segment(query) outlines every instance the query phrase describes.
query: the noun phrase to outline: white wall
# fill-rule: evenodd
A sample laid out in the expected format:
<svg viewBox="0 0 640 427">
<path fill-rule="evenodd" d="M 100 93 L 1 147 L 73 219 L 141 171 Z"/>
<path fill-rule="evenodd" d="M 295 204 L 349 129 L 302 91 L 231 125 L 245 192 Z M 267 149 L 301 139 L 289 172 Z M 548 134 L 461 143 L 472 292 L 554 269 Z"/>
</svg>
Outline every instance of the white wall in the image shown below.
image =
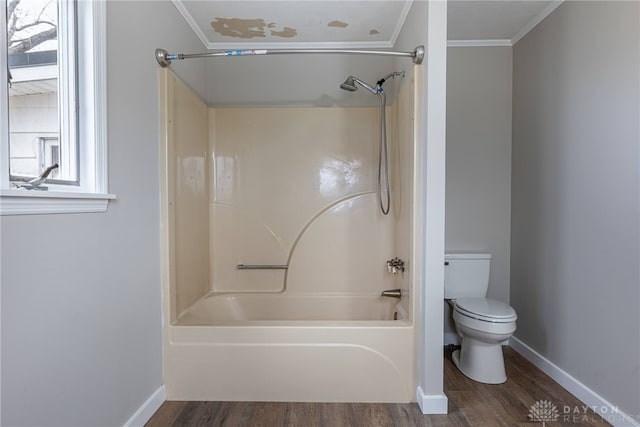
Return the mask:
<svg viewBox="0 0 640 427">
<path fill-rule="evenodd" d="M 444 282 L 444 229 L 446 90 L 446 37 L 447 5 L 446 1 L 429 2 L 414 2 L 394 48 L 400 50 L 412 50 L 418 45 L 423 45 L 427 53 L 423 64 L 414 69 L 416 86 L 416 166 L 423 171 L 415 190 L 414 199 L 421 213 L 414 223 L 414 233 L 417 237 L 414 252 L 416 256 L 414 265 L 419 267 L 418 274 L 414 275 L 414 280 L 418 280 L 417 293 L 416 331 L 418 384 L 417 399 L 423 413 L 447 413 L 447 400 L 443 392 L 443 367 L 442 346 Z"/>
<path fill-rule="evenodd" d="M 514 47 L 514 93 L 512 205 L 511 303 L 518 313 L 518 329 L 515 336 L 618 408 L 640 421 L 640 312 L 640 131 L 640 5 L 636 2 L 565 2 Z"/>
<path fill-rule="evenodd" d="M 162 383 L 159 227 L 159 143 L 158 78 L 154 49 L 159 46 L 167 49 L 201 50 L 202 46 L 170 2 L 114 2 L 108 2 L 108 107 L 109 191 L 118 195 L 105 214 L 42 215 L 2 217 L 2 272 L 2 425 L 91 426 L 122 426 Z M 204 66 L 195 62 L 175 65 L 174 69 L 200 93 L 205 93 Z"/>
<path fill-rule="evenodd" d="M 447 131 L 446 166 L 446 251 L 478 251 L 489 252 L 493 255 L 488 296 L 509 304 L 510 225 L 511 207 L 511 134 L 512 90 L 512 47 L 450 47 L 447 53 Z M 445 328 L 452 333 L 455 329 L 450 318 L 450 306 L 445 304 Z"/>
<path fill-rule="evenodd" d="M 349 75 L 353 75 L 373 85 L 383 76 L 394 70 L 394 57 L 363 55 L 308 55 L 262 55 L 246 57 L 227 57 L 211 59 L 206 62 L 208 72 L 211 77 L 208 84 L 208 105 L 216 107 L 323 107 L 340 106 L 344 107 L 363 106 L 377 107 L 379 100 L 364 89 L 353 92 L 344 91 L 339 87 Z M 390 81 L 384 87 L 388 97 L 388 105 L 393 104 L 395 98 L 397 83 Z M 412 63 L 405 57 L 402 66 L 409 67 Z"/>
</svg>

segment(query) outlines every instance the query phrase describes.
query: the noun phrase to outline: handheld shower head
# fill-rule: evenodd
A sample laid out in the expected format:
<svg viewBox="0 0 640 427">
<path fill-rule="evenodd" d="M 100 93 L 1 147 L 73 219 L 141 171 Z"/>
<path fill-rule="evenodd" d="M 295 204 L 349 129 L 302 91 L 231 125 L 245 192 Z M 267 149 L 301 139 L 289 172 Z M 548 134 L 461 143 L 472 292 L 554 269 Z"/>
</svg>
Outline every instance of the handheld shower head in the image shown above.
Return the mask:
<svg viewBox="0 0 640 427">
<path fill-rule="evenodd" d="M 405 71 L 400 71 L 402 72 L 392 72 L 386 75 L 377 82 L 376 84 L 381 87 L 384 82 L 389 79 L 391 78 L 400 77 L 405 77 Z"/>
<path fill-rule="evenodd" d="M 378 90 L 365 82 L 353 76 L 349 76 L 340 86 L 341 89 L 352 92 L 357 90 L 356 83 L 360 85 L 369 91 L 373 94 L 377 94 Z"/>
<path fill-rule="evenodd" d="M 388 215 L 391 206 L 391 202 L 389 178 L 389 167 L 388 162 L 385 108 L 386 104 L 386 95 L 382 87 L 383 83 L 388 79 L 400 76 L 405 77 L 405 72 L 393 72 L 386 75 L 376 83 L 374 87 L 353 76 L 349 76 L 340 86 L 341 89 L 352 92 L 357 90 L 356 82 L 373 94 L 377 96 L 380 102 L 380 123 L 378 163 L 378 192 L 380 208 L 383 215 Z M 383 190 L 383 180 L 385 185 Z"/>
</svg>

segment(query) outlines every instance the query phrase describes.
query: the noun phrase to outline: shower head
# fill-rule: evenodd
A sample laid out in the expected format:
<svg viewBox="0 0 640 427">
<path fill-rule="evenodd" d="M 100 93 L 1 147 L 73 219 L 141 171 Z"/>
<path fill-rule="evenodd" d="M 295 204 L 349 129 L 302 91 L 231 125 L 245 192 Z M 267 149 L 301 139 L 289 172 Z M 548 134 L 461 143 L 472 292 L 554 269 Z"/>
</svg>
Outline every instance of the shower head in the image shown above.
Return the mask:
<svg viewBox="0 0 640 427">
<path fill-rule="evenodd" d="M 345 81 L 345 82 L 340 85 L 340 88 L 347 91 L 351 91 L 352 92 L 357 90 L 357 88 L 355 84 L 353 76 L 349 76 Z"/>
<path fill-rule="evenodd" d="M 357 90 L 356 83 L 360 85 L 369 91 L 373 94 L 377 94 L 378 90 L 365 82 L 353 76 L 349 76 L 340 86 L 341 89 L 352 92 Z"/>
</svg>

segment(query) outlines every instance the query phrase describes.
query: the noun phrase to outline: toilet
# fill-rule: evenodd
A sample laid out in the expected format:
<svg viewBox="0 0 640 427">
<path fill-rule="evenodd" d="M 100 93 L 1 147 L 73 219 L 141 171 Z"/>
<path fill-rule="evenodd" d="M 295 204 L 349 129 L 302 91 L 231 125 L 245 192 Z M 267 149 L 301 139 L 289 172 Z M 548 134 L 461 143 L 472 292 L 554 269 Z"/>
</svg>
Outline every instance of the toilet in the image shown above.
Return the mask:
<svg viewBox="0 0 640 427">
<path fill-rule="evenodd" d="M 452 306 L 454 320 L 457 332 L 461 339 L 461 348 L 452 353 L 453 362 L 464 375 L 476 381 L 491 384 L 500 384 L 507 380 L 501 343 L 511 337 L 515 330 L 517 316 L 515 310 L 507 304 L 486 297 L 489 280 L 491 253 L 446 253 L 445 258 L 445 271 L 444 288 L 445 298 Z"/>
</svg>

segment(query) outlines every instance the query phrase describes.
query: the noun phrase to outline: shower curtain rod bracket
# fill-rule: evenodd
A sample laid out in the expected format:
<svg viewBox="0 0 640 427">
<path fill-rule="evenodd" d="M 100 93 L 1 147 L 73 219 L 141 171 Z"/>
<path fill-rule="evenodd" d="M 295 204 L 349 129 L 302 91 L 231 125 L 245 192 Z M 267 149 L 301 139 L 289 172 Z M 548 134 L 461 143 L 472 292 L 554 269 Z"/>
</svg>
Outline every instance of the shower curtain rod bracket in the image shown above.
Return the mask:
<svg viewBox="0 0 640 427">
<path fill-rule="evenodd" d="M 159 65 L 164 68 L 170 65 L 172 60 L 177 60 L 208 57 L 233 56 L 261 55 L 278 54 L 312 54 L 316 53 L 333 54 L 358 54 L 388 56 L 394 56 L 411 57 L 414 64 L 422 64 L 425 54 L 424 46 L 418 46 L 411 52 L 383 51 L 353 50 L 329 49 L 273 49 L 269 50 L 265 49 L 259 50 L 254 49 L 234 50 L 189 54 L 170 54 L 165 50 L 159 48 L 155 50 L 155 57 Z"/>
<path fill-rule="evenodd" d="M 155 57 L 157 61 L 162 68 L 164 68 L 168 67 L 171 63 L 171 62 L 168 58 L 169 55 L 167 51 L 163 49 L 157 48 L 155 51 Z"/>
<path fill-rule="evenodd" d="M 417 65 L 422 64 L 425 54 L 425 50 L 424 46 L 420 45 L 421 46 L 418 46 L 414 49 L 412 59 L 413 63 Z"/>
</svg>

